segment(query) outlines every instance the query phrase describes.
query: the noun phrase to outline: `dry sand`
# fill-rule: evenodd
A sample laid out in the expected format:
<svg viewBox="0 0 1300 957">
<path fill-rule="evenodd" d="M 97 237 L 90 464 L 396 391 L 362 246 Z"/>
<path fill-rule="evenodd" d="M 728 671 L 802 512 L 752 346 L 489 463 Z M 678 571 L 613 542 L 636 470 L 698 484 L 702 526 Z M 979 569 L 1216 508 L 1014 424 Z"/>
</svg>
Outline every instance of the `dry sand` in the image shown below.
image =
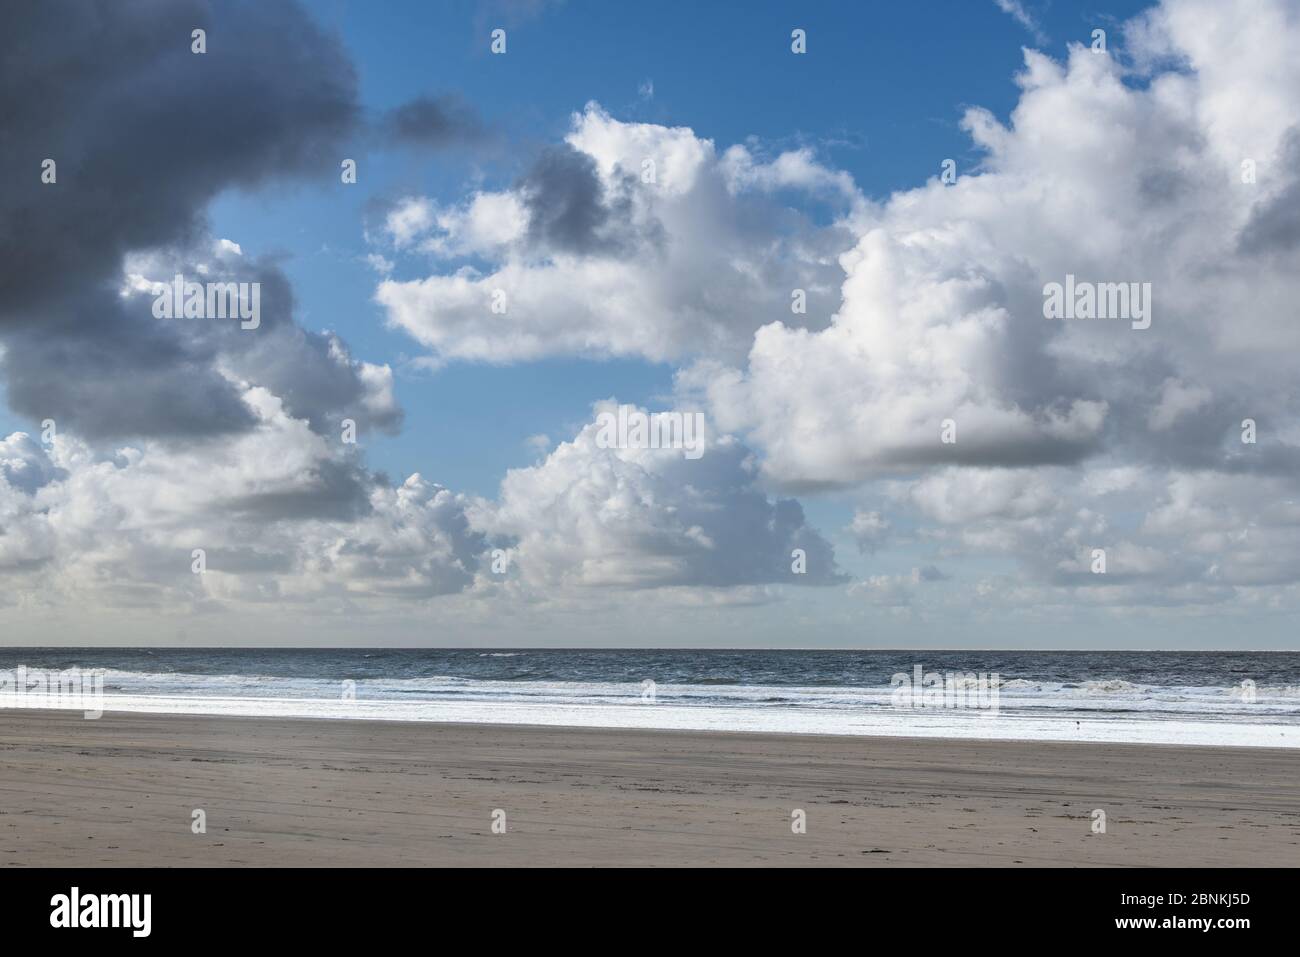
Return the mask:
<svg viewBox="0 0 1300 957">
<path fill-rule="evenodd" d="M 4 866 L 183 865 L 871 865 L 1300 865 L 1300 751 L 1082 744 L 827 737 L 124 714 L 88 721 L 74 713 L 0 711 L 0 863 Z M 806 810 L 807 834 L 792 834 L 791 811 Z M 1091 834 L 1094 808 L 1106 810 L 1106 834 Z M 191 833 L 192 810 L 206 811 L 207 833 Z M 492 813 L 506 811 L 506 834 L 492 833 Z"/>
</svg>

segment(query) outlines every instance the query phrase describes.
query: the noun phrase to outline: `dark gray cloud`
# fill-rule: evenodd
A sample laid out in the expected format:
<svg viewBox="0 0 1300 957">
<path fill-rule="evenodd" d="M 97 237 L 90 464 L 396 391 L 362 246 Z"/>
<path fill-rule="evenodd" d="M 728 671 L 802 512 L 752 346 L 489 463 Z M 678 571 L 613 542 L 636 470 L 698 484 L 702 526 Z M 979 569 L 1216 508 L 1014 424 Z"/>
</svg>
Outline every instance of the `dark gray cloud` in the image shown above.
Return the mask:
<svg viewBox="0 0 1300 957">
<path fill-rule="evenodd" d="M 638 230 L 633 220 L 632 200 L 626 190 L 606 191 L 592 157 L 565 144 L 546 148 L 517 186 L 529 216 L 528 232 L 530 241 L 540 249 L 585 255 L 622 255 L 632 250 L 642 238 L 653 239 L 659 234 L 657 222 L 649 230 Z"/>
<path fill-rule="evenodd" d="M 339 162 L 338 143 L 353 127 L 358 113 L 355 72 L 336 39 L 321 32 L 295 3 L 285 1 L 204 3 L 195 0 L 100 3 L 54 0 L 8 9 L 0 39 L 0 159 L 0 314 L 6 322 L 44 322 L 41 308 L 52 294 L 74 284 L 85 288 L 114 274 L 127 251 L 190 241 L 202 232 L 205 204 L 230 186 L 253 186 L 274 177 L 307 173 L 334 174 Z M 207 54 L 192 54 L 190 35 L 194 28 L 207 30 Z M 48 157 L 57 162 L 57 183 L 41 183 L 41 162 Z"/>
<path fill-rule="evenodd" d="M 321 30 L 294 0 L 212 2 L 140 0 L 106 3 L 52 0 L 7 10 L 0 40 L 0 367 L 13 410 L 39 419 L 49 417 L 86 438 L 199 438 L 250 429 L 256 420 L 225 371 L 272 391 L 317 431 L 337 433 L 340 418 L 353 417 L 360 428 L 396 429 L 401 414 L 391 403 L 375 402 L 374 383 L 332 337 L 308 332 L 294 322 L 292 289 L 276 266 L 230 257 L 213 264 L 205 208 L 216 195 L 229 188 L 255 188 L 279 178 L 311 178 L 334 184 L 350 138 L 362 131 L 355 70 L 337 38 Z M 175 271 L 199 281 L 259 281 L 262 285 L 261 328 L 243 331 L 234 322 L 160 320 L 151 315 L 151 296 L 119 296 L 124 257 L 146 251 L 165 282 Z M 415 100 L 390 115 L 394 138 L 424 143 L 471 136 L 472 114 L 453 97 Z M 206 30 L 206 53 L 191 52 L 191 32 Z M 56 182 L 41 182 L 43 160 L 56 162 Z M 194 274 L 200 262 L 213 270 L 205 277 Z"/>
<path fill-rule="evenodd" d="M 1277 169 L 1289 176 L 1289 184 L 1268 202 L 1255 208 L 1239 239 L 1239 250 L 1248 255 L 1271 253 L 1288 253 L 1300 249 L 1300 130 L 1291 129 Z"/>
<path fill-rule="evenodd" d="M 151 292 L 123 296 L 106 282 L 44 306 L 42 323 L 18 325 L 5 339 L 8 352 L 2 365 L 11 409 L 34 419 L 54 418 L 60 427 L 92 439 L 198 438 L 244 431 L 257 421 L 224 371 L 278 395 L 290 416 L 306 419 L 314 431 L 338 437 L 342 418 L 352 418 L 362 434 L 371 429 L 393 432 L 401 423 L 401 411 L 361 377 L 360 368 L 334 337 L 305 330 L 294 322 L 292 287 L 276 266 L 229 257 L 223 262 L 206 261 L 207 275 L 198 273 L 198 254 L 158 256 L 163 265 L 148 279 L 165 281 L 177 272 L 191 279 L 218 282 L 257 282 L 260 286 L 260 326 L 244 330 L 236 319 L 156 319 Z"/>
<path fill-rule="evenodd" d="M 935 582 L 948 580 L 949 576 L 936 566 L 932 564 L 928 564 L 920 567 L 914 571 L 914 578 L 919 582 Z"/>
<path fill-rule="evenodd" d="M 299 477 L 300 484 L 291 490 L 264 492 L 245 495 L 215 503 L 214 508 L 240 519 L 260 521 L 307 519 L 351 520 L 370 512 L 367 496 L 371 483 L 358 463 L 320 460 L 309 473 Z"/>
<path fill-rule="evenodd" d="M 603 188 L 592 158 L 568 146 L 546 148 L 519 185 L 529 214 L 529 234 L 533 241 L 567 251 L 586 253 L 596 251 L 601 244 L 599 237 L 611 217 L 604 203 Z"/>
<path fill-rule="evenodd" d="M 774 583 L 821 586 L 845 583 L 849 580 L 836 565 L 833 545 L 807 522 L 800 502 L 790 498 L 770 499 L 749 467 L 753 451 L 737 441 L 718 441 L 698 461 L 672 457 L 656 466 L 662 486 L 654 499 L 667 502 L 675 490 L 689 490 L 672 506 L 682 527 L 702 529 L 711 544 L 702 549 L 695 540 L 648 538 L 634 544 L 651 554 L 674 555 L 682 561 L 683 574 L 678 584 L 726 587 Z M 794 549 L 804 551 L 804 571 L 794 572 Z"/>
<path fill-rule="evenodd" d="M 340 420 L 346 416 L 355 420 L 360 431 L 375 429 L 393 433 L 400 425 L 403 416 L 397 407 L 376 407 L 366 401 L 374 395 L 359 375 L 359 365 L 344 352 L 344 345 L 332 336 L 305 330 L 294 321 L 295 304 L 292 286 L 278 268 L 267 262 L 244 262 L 240 257 L 227 257 L 218 264 L 207 259 L 208 274 L 202 278 L 219 282 L 258 282 L 260 286 L 261 324 L 257 330 L 243 330 L 236 321 L 210 320 L 170 320 L 175 335 L 186 337 L 192 348 L 206 350 L 214 366 L 219 357 L 223 366 L 245 381 L 265 387 L 282 399 L 289 415 L 307 420 L 314 431 L 337 436 Z M 147 294 L 134 299 L 136 315 L 145 323 L 159 324 L 152 316 L 152 297 Z M 178 267 L 191 276 L 196 275 L 195 263 Z"/>
<path fill-rule="evenodd" d="M 77 296 L 43 306 L 40 324 L 24 324 L 5 337 L 6 354 L 1 365 L 12 410 L 34 419 L 54 418 L 59 428 L 90 437 L 115 439 L 136 436 L 167 438 L 224 434 L 250 428 L 256 420 L 234 387 L 213 368 L 214 351 L 200 340 L 185 336 L 151 317 L 149 300 L 122 300 L 102 282 Z"/>
<path fill-rule="evenodd" d="M 426 96 L 416 98 L 387 113 L 381 122 L 382 132 L 396 144 L 425 146 L 437 148 L 480 141 L 487 137 L 486 129 L 472 108 L 459 97 L 452 95 L 434 97 Z"/>
</svg>

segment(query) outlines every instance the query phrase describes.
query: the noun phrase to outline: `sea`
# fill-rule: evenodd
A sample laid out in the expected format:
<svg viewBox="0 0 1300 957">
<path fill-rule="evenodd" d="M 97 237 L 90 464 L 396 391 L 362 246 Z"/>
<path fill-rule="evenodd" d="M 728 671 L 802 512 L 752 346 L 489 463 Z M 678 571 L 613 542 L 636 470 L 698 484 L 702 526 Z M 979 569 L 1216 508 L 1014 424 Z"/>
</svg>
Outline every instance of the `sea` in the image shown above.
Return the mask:
<svg viewBox="0 0 1300 957">
<path fill-rule="evenodd" d="M 54 693 L 58 675 L 81 675 L 84 688 L 96 687 L 97 711 L 471 723 L 800 734 L 1122 742 L 1300 748 L 1300 652 L 512 649 L 504 648 L 410 649 L 0 648 L 0 723 L 10 708 L 55 706 L 90 711 L 84 698 Z"/>
</svg>

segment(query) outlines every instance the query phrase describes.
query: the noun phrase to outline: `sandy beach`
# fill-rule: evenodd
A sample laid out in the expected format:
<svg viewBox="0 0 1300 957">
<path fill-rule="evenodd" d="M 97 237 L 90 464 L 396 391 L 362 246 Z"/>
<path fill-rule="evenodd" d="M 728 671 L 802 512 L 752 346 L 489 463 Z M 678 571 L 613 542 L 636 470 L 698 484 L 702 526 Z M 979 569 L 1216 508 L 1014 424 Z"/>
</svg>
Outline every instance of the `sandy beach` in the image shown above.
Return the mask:
<svg viewBox="0 0 1300 957">
<path fill-rule="evenodd" d="M 77 713 L 0 712 L 0 862 L 3 866 L 564 865 L 969 866 L 973 865 L 1292 866 L 1300 862 L 1300 754 L 1281 750 L 726 734 L 438 724 L 112 714 L 88 722 Z M 1093 834 L 1093 809 L 1106 812 L 1106 833 Z M 792 833 L 792 811 L 806 813 L 806 833 Z M 206 814 L 206 833 L 192 833 L 195 809 Z M 505 811 L 505 833 L 493 833 L 493 813 Z"/>
</svg>

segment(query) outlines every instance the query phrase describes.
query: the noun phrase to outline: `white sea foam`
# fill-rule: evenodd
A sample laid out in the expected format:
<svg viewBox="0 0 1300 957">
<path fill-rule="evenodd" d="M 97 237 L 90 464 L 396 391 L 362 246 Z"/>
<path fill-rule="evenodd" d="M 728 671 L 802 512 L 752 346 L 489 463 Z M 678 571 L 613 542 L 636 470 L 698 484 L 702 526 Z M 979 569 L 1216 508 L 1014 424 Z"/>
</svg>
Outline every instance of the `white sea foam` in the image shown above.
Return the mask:
<svg viewBox="0 0 1300 957">
<path fill-rule="evenodd" d="M 263 675 L 211 675 L 106 670 L 104 674 L 104 711 L 511 724 L 848 735 L 1090 741 L 1300 747 L 1300 703 L 1292 686 L 1256 687 L 1254 702 L 1244 700 L 1239 687 L 1158 687 L 1104 679 L 1075 684 L 1011 679 L 1003 683 L 998 714 L 957 710 L 901 711 L 891 707 L 891 688 L 657 683 L 653 703 L 643 700 L 641 683 L 554 681 L 486 680 L 447 676 L 357 679 L 292 678 Z"/>
</svg>

